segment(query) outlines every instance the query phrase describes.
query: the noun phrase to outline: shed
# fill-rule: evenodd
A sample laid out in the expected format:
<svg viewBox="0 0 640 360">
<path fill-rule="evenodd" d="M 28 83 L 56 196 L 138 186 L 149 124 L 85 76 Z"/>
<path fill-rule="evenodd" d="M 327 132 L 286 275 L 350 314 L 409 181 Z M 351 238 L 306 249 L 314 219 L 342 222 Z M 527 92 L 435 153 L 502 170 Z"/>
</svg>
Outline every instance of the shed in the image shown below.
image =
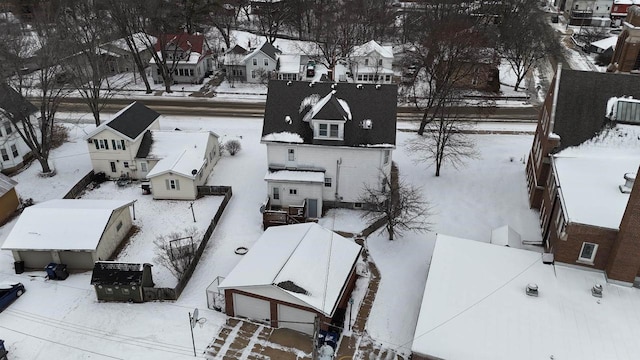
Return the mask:
<svg viewBox="0 0 640 360">
<path fill-rule="evenodd" d="M 152 278 L 151 264 L 126 263 L 109 261 L 100 261 L 95 263 L 92 274 L 91 283 L 94 287 L 98 301 L 113 301 L 144 302 L 144 287 L 153 287 L 154 285 Z"/>
<path fill-rule="evenodd" d="M 2 250 L 11 250 L 16 261 L 23 261 L 26 268 L 42 269 L 50 263 L 63 263 L 71 270 L 92 270 L 96 261 L 109 258 L 127 235 L 132 226 L 132 218 L 129 208 L 135 202 L 131 200 L 95 200 L 73 199 L 58 199 L 37 204 L 24 210 L 2 246 Z"/>
<path fill-rule="evenodd" d="M 9 177 L 5 175 L 0 173 L 0 224 L 4 223 L 17 209 L 20 203 L 18 196 L 16 192 L 15 187 L 18 183 Z"/>
<path fill-rule="evenodd" d="M 225 308 L 227 315 L 247 318 L 276 327 L 283 327 L 313 335 L 315 318 L 319 317 L 320 328 L 326 330 L 329 324 L 335 322 L 338 314 L 347 307 L 348 300 L 355 284 L 356 276 L 355 267 L 361 251 L 361 246 L 315 223 L 302 223 L 268 228 L 218 288 L 225 291 Z"/>
</svg>

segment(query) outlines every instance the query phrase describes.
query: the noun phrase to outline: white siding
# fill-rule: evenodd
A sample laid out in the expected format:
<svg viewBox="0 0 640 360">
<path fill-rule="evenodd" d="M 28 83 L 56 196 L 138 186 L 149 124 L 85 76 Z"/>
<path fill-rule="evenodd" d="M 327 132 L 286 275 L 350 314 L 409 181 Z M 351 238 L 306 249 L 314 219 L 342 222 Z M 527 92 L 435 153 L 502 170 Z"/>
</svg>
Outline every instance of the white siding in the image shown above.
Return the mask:
<svg viewBox="0 0 640 360">
<path fill-rule="evenodd" d="M 88 139 L 87 143 L 94 172 L 104 172 L 109 178 L 117 178 L 124 174 L 127 174 L 134 179 L 145 178 L 138 173 L 139 169 L 135 161 L 135 157 L 138 151 L 143 135 L 139 136 L 134 143 L 109 129 L 105 129 Z M 97 149 L 93 140 L 106 140 L 108 145 L 108 149 Z M 113 149 L 113 141 L 117 143 L 124 140 L 125 144 L 125 150 Z M 155 130 L 159 129 L 159 122 L 157 118 L 148 128 L 150 130 Z M 111 162 L 115 162 L 116 172 L 112 172 Z M 129 167 L 125 167 L 125 161 Z"/>
<path fill-rule="evenodd" d="M 296 145 L 267 143 L 268 164 L 285 166 L 287 158 L 287 149 L 296 148 L 296 160 L 295 165 L 299 168 L 311 167 L 325 169 L 325 177 L 330 177 L 332 181 L 331 187 L 325 187 L 322 183 L 322 198 L 326 201 L 334 201 L 337 195 L 343 202 L 357 202 L 363 191 L 365 183 L 372 187 L 380 187 L 382 178 L 380 172 L 380 168 L 389 176 L 392 156 L 390 155 L 388 164 L 384 164 L 384 151 L 389 150 L 392 154 L 392 149 L 374 148 L 359 148 L 311 145 Z M 268 194 L 272 194 L 271 187 Z M 340 166 L 337 161 L 341 160 Z M 286 194 L 281 192 L 281 196 Z M 339 171 L 339 180 L 337 176 Z"/>
<path fill-rule="evenodd" d="M 106 227 L 100 240 L 94 255 L 94 261 L 103 260 L 107 260 L 110 256 L 120 244 L 129 231 L 132 226 L 132 220 L 130 207 L 128 205 L 127 207 L 114 211 Z"/>
<path fill-rule="evenodd" d="M 262 81 L 257 73 L 255 80 L 252 76 L 253 71 L 257 71 L 261 70 L 275 72 L 276 65 L 276 61 L 272 59 L 262 52 L 260 51 L 250 58 L 246 59 L 245 65 L 246 69 L 246 76 L 247 82 L 254 83 L 260 83 Z M 257 59 L 257 65 L 253 65 L 253 59 Z M 263 63 L 266 58 L 268 64 L 266 67 Z"/>
<path fill-rule="evenodd" d="M 244 317 L 259 322 L 270 324 L 271 317 L 270 308 L 270 302 L 265 300 L 260 299 L 240 294 L 234 292 L 233 296 L 234 314 L 238 317 Z"/>
<path fill-rule="evenodd" d="M 278 328 L 286 328 L 298 331 L 313 336 L 314 330 L 314 323 L 316 314 L 311 312 L 287 306 L 282 304 L 278 304 Z"/>
<path fill-rule="evenodd" d="M 151 188 L 152 194 L 154 199 L 165 199 L 188 200 L 194 200 L 197 195 L 197 190 L 195 180 L 179 175 L 170 173 L 160 175 L 156 176 L 150 179 Z M 169 188 L 167 186 L 167 182 L 172 180 L 177 181 L 175 184 L 177 185 L 175 189 Z"/>
<path fill-rule="evenodd" d="M 274 205 L 286 206 L 293 205 L 301 205 L 305 199 L 318 199 L 317 215 L 322 213 L 322 188 L 323 184 L 311 183 L 294 183 L 276 182 L 268 181 L 267 183 L 269 194 L 271 198 L 271 203 Z M 278 200 L 273 199 L 273 188 L 275 187 L 279 188 L 280 199 Z M 295 190 L 296 194 L 291 194 L 291 190 Z"/>
</svg>

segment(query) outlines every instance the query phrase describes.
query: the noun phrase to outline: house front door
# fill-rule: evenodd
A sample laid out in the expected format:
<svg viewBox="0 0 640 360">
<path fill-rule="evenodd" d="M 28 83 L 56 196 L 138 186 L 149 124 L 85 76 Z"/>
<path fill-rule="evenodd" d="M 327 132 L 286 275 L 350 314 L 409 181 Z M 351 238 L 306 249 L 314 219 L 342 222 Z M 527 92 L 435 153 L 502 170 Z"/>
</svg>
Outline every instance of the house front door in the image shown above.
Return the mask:
<svg viewBox="0 0 640 360">
<path fill-rule="evenodd" d="M 318 217 L 317 204 L 317 199 L 308 199 L 306 200 L 307 204 L 307 217 L 310 218 L 316 218 Z"/>
<path fill-rule="evenodd" d="M 114 162 L 110 162 L 111 170 L 111 172 L 116 172 L 116 163 Z"/>
</svg>

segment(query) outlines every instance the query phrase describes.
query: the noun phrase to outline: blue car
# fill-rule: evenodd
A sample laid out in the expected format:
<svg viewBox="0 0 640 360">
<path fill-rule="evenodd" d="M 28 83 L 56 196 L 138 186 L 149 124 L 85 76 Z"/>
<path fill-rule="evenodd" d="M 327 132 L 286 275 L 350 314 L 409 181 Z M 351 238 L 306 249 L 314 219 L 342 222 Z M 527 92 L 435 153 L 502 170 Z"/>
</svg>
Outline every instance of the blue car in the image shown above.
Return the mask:
<svg viewBox="0 0 640 360">
<path fill-rule="evenodd" d="M 25 292 L 25 286 L 21 283 L 11 283 L 7 284 L 0 284 L 0 312 L 7 308 L 8 306 Z"/>
</svg>

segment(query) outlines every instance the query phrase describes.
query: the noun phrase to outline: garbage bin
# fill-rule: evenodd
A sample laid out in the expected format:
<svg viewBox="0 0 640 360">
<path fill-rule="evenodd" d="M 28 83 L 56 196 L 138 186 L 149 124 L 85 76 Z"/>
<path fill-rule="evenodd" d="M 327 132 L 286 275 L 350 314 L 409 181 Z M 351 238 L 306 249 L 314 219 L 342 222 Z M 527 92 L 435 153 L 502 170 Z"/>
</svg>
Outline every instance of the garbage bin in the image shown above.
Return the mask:
<svg viewBox="0 0 640 360">
<path fill-rule="evenodd" d="M 15 273 L 17 274 L 21 274 L 24 272 L 25 264 L 24 266 L 24 261 L 15 261 L 14 264 Z"/>
<path fill-rule="evenodd" d="M 46 274 L 47 272 L 47 277 L 51 280 L 55 280 L 56 278 L 55 267 L 56 269 L 57 264 L 55 263 L 49 263 L 45 268 Z"/>
<path fill-rule="evenodd" d="M 57 264 L 54 269 L 55 277 L 58 280 L 65 280 L 70 275 L 68 274 L 66 264 Z"/>
</svg>

